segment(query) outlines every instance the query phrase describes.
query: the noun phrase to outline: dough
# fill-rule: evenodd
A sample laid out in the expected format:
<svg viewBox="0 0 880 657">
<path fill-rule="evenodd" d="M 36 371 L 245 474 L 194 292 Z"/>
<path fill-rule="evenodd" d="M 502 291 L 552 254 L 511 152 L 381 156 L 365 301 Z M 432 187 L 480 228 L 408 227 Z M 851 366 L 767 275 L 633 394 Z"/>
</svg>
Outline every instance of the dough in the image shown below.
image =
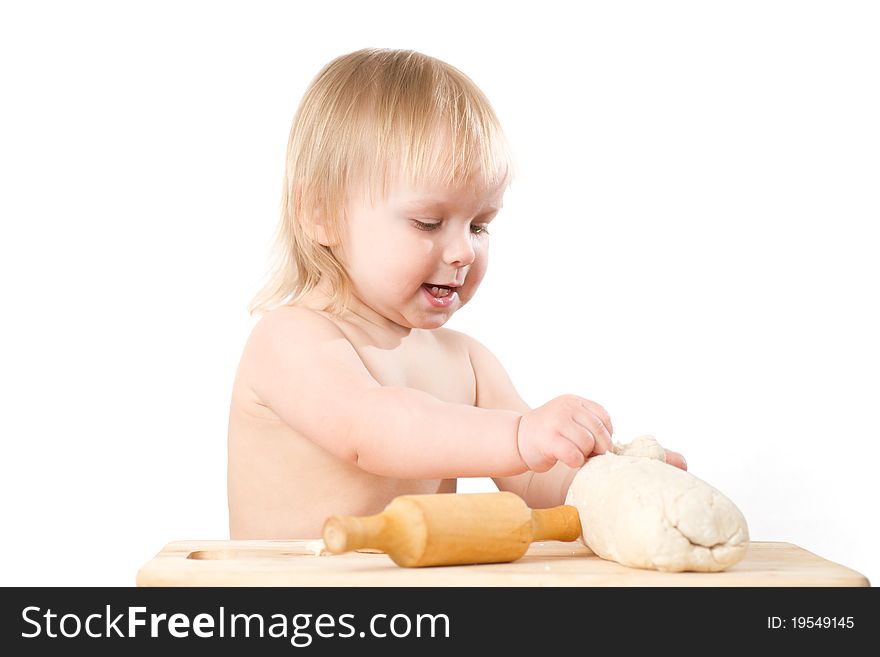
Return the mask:
<svg viewBox="0 0 880 657">
<path fill-rule="evenodd" d="M 720 571 L 736 563 L 745 556 L 749 540 L 746 522 L 738 508 L 720 492 L 688 472 L 665 463 L 665 451 L 652 436 L 642 436 L 625 445 L 614 445 L 613 453 L 592 457 L 577 473 L 569 489 L 565 502 L 578 508 L 582 529 L 581 541 L 599 556 L 628 566 L 666 571 Z"/>
<path fill-rule="evenodd" d="M 665 463 L 666 459 L 665 450 L 656 440 L 653 436 L 645 435 L 636 438 L 631 442 L 625 445 L 620 445 L 615 442 L 612 446 L 612 451 L 616 454 L 637 457 L 644 457 L 659 460 Z"/>
</svg>

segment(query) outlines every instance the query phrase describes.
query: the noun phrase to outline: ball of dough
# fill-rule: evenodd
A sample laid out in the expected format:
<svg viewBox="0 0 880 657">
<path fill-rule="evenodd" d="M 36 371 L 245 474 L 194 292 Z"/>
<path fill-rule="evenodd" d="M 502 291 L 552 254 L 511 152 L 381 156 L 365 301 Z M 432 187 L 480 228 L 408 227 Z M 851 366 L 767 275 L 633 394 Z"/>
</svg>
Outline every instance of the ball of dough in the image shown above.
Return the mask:
<svg viewBox="0 0 880 657">
<path fill-rule="evenodd" d="M 664 463 L 665 452 L 652 446 L 653 437 L 639 438 L 637 445 L 621 446 L 618 453 L 608 453 L 589 459 L 576 475 L 569 489 L 565 502 L 578 508 L 582 529 L 582 540 L 597 556 L 629 566 L 667 571 L 719 571 L 729 567 L 743 558 L 748 547 L 749 537 L 745 519 L 737 507 L 717 490 L 688 472 Z"/>
<path fill-rule="evenodd" d="M 666 457 L 665 450 L 656 440 L 652 435 L 644 435 L 633 439 L 630 443 L 621 445 L 613 443 L 613 453 L 630 456 L 650 458 L 666 462 Z"/>
</svg>

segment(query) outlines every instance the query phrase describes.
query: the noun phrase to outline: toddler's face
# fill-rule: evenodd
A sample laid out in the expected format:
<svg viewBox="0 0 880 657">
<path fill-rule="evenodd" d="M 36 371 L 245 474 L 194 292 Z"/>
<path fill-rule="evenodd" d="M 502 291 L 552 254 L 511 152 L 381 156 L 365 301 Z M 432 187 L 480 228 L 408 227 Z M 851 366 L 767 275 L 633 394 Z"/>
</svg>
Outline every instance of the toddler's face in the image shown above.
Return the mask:
<svg viewBox="0 0 880 657">
<path fill-rule="evenodd" d="M 355 193 L 347 204 L 347 215 L 342 244 L 344 261 L 351 280 L 356 301 L 394 323 L 404 327 L 429 329 L 441 326 L 474 295 L 486 271 L 489 240 L 487 227 L 502 205 L 504 188 L 473 190 L 466 186 L 451 188 L 433 185 L 421 186 L 398 184 L 390 190 L 387 198 L 372 205 L 367 193 Z"/>
</svg>

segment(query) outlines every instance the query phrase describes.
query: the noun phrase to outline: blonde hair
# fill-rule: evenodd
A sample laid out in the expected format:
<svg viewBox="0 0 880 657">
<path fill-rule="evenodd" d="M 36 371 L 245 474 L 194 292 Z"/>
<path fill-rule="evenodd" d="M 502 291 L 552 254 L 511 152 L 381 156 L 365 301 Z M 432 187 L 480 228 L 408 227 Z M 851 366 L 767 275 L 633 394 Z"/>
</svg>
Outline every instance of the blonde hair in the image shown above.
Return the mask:
<svg viewBox="0 0 880 657">
<path fill-rule="evenodd" d="M 340 314 L 347 307 L 352 287 L 336 248 L 318 242 L 309 228 L 320 222 L 330 245 L 340 243 L 346 202 L 355 187 L 361 186 L 386 198 L 390 184 L 406 175 L 410 183 L 432 182 L 450 186 L 466 184 L 487 188 L 510 184 L 514 167 L 500 124 L 487 98 L 466 74 L 439 60 L 411 50 L 363 49 L 334 59 L 321 70 L 308 87 L 295 114 L 289 136 L 281 203 L 281 216 L 274 236 L 273 259 L 264 284 L 247 308 L 251 316 L 299 300 L 326 279 L 333 294 L 324 310 Z"/>
</svg>

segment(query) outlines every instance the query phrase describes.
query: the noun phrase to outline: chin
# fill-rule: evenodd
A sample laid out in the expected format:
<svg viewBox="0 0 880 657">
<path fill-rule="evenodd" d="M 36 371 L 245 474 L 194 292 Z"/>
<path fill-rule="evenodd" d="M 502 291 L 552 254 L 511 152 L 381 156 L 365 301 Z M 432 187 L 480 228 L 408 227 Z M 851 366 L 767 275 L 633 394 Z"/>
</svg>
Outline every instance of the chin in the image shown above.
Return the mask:
<svg viewBox="0 0 880 657">
<path fill-rule="evenodd" d="M 452 316 L 455 311 L 448 313 L 440 313 L 428 315 L 424 315 L 418 318 L 413 318 L 411 324 L 411 328 L 428 330 L 442 327 Z"/>
<path fill-rule="evenodd" d="M 412 326 L 412 328 L 428 330 L 439 328 L 443 326 L 449 319 L 451 315 L 448 316 L 435 318 L 427 318 Z"/>
</svg>

